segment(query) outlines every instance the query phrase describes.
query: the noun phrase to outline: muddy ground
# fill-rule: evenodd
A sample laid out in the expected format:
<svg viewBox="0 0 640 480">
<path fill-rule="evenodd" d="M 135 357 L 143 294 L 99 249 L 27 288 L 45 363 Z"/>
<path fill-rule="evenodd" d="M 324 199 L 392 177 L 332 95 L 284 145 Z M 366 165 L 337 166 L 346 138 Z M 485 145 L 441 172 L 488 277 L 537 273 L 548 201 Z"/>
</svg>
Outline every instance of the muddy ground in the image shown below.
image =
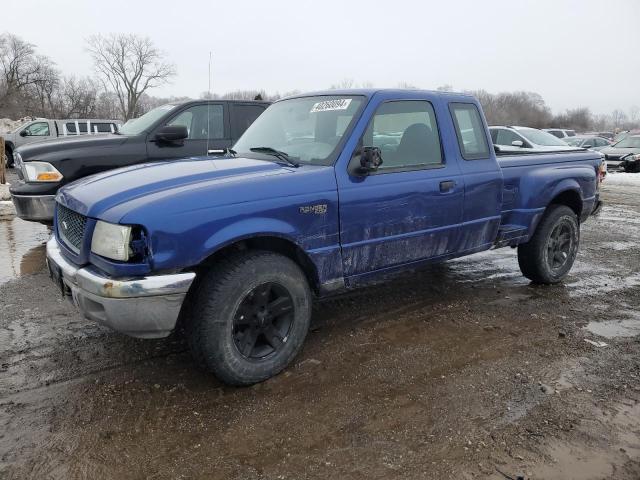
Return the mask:
<svg viewBox="0 0 640 480">
<path fill-rule="evenodd" d="M 533 287 L 519 273 L 514 249 L 505 249 L 471 256 L 316 305 L 312 331 L 294 365 L 272 380 L 250 388 L 227 388 L 194 366 L 181 339 L 133 340 L 81 319 L 69 302 L 60 299 L 44 270 L 43 245 L 47 229 L 18 221 L 0 223 L 0 438 L 0 479 L 73 479 L 304 479 L 308 478 L 381 479 L 405 478 L 428 479 L 640 479 L 640 188 L 612 186 L 604 188 L 607 205 L 599 219 L 584 224 L 579 260 L 563 286 Z"/>
</svg>

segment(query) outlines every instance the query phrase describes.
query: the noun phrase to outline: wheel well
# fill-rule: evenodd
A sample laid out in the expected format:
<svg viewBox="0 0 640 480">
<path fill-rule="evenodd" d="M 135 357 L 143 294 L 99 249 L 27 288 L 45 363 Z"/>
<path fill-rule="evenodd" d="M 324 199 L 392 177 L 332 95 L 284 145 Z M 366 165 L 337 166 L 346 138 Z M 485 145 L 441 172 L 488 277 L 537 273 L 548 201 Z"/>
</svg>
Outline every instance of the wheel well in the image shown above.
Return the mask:
<svg viewBox="0 0 640 480">
<path fill-rule="evenodd" d="M 288 240 L 279 237 L 271 236 L 260 236 L 237 241 L 218 250 L 204 260 L 198 267 L 198 269 L 206 268 L 216 263 L 219 259 L 236 252 L 250 250 L 261 250 L 274 252 L 286 256 L 295 262 L 303 271 L 308 281 L 311 288 L 317 293 L 319 290 L 319 280 L 316 267 L 308 256 L 299 246 Z"/>
<path fill-rule="evenodd" d="M 574 190 L 567 190 L 555 196 L 550 203 L 551 204 L 561 205 L 565 205 L 572 209 L 576 214 L 580 218 L 582 210 L 582 200 L 578 192 Z"/>
</svg>

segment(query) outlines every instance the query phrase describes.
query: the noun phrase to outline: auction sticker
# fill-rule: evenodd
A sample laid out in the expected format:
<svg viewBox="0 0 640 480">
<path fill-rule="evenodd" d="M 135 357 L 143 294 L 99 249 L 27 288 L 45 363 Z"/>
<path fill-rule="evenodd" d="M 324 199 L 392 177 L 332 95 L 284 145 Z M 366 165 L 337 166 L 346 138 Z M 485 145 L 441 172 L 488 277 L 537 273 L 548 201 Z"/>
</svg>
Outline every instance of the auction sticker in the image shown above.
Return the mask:
<svg viewBox="0 0 640 480">
<path fill-rule="evenodd" d="M 310 113 L 322 112 L 326 111 L 345 110 L 348 108 L 352 100 L 353 99 L 335 99 L 333 100 L 328 100 L 315 103 L 310 111 Z"/>
</svg>

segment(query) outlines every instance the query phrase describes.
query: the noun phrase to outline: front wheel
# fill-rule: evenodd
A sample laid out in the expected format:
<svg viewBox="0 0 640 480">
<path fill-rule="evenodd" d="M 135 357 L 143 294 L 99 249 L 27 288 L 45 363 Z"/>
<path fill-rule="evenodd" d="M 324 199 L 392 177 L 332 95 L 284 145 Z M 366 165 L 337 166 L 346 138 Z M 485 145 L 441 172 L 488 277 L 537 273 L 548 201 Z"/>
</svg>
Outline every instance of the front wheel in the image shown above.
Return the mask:
<svg viewBox="0 0 640 480">
<path fill-rule="evenodd" d="M 523 275 L 535 283 L 546 284 L 554 284 L 559 282 L 568 274 L 575 260 L 579 245 L 580 230 L 577 216 L 571 208 L 563 205 L 553 205 L 547 210 L 530 241 L 518 247 L 518 262 Z"/>
<path fill-rule="evenodd" d="M 193 296 L 190 317 L 186 319 L 186 333 L 191 352 L 196 360 L 225 383 L 232 385 L 248 385 L 263 381 L 277 374 L 289 364 L 301 348 L 310 324 L 312 296 L 306 277 L 298 265 L 287 257 L 274 253 L 262 251 L 240 253 L 229 258 L 205 273 Z"/>
</svg>

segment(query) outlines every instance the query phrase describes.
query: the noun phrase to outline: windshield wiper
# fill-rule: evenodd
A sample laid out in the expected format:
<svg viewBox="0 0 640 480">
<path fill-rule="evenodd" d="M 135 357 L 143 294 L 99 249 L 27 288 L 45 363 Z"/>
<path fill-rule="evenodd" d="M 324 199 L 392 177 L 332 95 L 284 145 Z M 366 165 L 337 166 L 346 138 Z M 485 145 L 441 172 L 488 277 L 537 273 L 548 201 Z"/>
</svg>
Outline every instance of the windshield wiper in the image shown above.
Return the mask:
<svg viewBox="0 0 640 480">
<path fill-rule="evenodd" d="M 253 147 L 248 150 L 258 153 L 263 153 L 269 155 L 271 155 L 295 167 L 299 167 L 299 163 L 298 163 L 291 159 L 287 153 L 282 151 L 277 150 L 270 147 Z"/>
</svg>

